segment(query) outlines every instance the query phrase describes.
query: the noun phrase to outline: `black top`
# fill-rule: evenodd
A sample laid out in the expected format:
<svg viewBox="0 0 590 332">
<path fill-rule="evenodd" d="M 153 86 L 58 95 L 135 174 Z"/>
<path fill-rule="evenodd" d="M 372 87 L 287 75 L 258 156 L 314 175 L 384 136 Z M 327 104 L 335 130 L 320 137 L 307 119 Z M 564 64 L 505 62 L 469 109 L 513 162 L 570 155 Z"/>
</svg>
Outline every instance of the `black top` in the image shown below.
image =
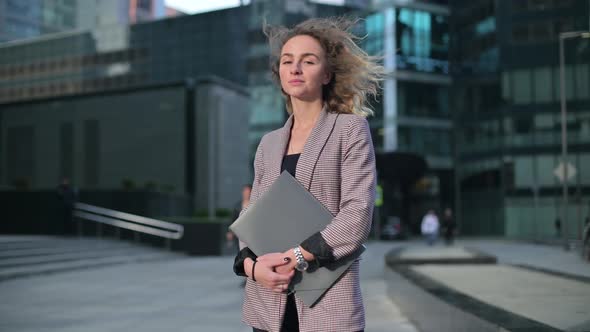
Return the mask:
<svg viewBox="0 0 590 332">
<path fill-rule="evenodd" d="M 299 158 L 301 154 L 299 153 L 300 154 L 295 154 L 285 155 L 282 162 L 281 167 L 281 172 L 285 171 L 285 170 L 290 173 L 294 178 L 296 173 L 296 168 Z"/>
</svg>

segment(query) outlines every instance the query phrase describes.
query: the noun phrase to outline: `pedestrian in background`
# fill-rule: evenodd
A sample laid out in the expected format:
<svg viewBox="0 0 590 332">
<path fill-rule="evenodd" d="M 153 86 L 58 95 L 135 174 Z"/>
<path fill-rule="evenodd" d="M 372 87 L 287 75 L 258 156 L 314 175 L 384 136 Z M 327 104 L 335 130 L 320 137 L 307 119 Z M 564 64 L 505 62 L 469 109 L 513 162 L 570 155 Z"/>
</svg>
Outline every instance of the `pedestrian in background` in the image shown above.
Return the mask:
<svg viewBox="0 0 590 332">
<path fill-rule="evenodd" d="M 258 257 L 243 243 L 234 265 L 235 274 L 248 277 L 245 289 L 242 320 L 256 331 L 304 331 L 328 331 L 351 332 L 364 331 L 365 317 L 359 277 L 360 264 L 358 258 L 325 293 L 315 306 L 310 307 L 303 303 L 296 293 L 287 293 L 292 277 L 307 270 L 310 274 L 319 267 L 336 264 L 347 259 L 361 249 L 369 234 L 375 198 L 376 184 L 375 158 L 369 125 L 365 117 L 373 113 L 367 103 L 368 96 L 375 96 L 385 71 L 355 43 L 356 37 L 350 33 L 357 21 L 340 18 L 324 19 L 315 18 L 303 22 L 291 29 L 272 27 L 265 29 L 270 42 L 272 76 L 280 86 L 290 116 L 283 127 L 264 136 L 259 144 L 254 163 L 255 174 L 252 191 L 252 205 L 267 190 L 283 171 L 289 172 L 335 216 L 325 229 L 312 235 L 297 246 L 282 253 L 273 253 Z"/>
<path fill-rule="evenodd" d="M 435 244 L 438 236 L 439 226 L 439 220 L 434 210 L 431 208 L 423 218 L 421 224 L 421 233 L 425 238 L 428 245 L 431 246 Z"/>
<path fill-rule="evenodd" d="M 560 238 L 561 236 L 561 220 L 560 218 L 556 218 L 554 224 L 556 235 L 557 238 Z"/>
<path fill-rule="evenodd" d="M 446 245 L 448 246 L 452 245 L 454 241 L 454 237 L 456 229 L 456 224 L 453 215 L 452 211 L 450 208 L 446 208 L 444 212 L 443 218 L 442 221 L 442 227 Z"/>
</svg>

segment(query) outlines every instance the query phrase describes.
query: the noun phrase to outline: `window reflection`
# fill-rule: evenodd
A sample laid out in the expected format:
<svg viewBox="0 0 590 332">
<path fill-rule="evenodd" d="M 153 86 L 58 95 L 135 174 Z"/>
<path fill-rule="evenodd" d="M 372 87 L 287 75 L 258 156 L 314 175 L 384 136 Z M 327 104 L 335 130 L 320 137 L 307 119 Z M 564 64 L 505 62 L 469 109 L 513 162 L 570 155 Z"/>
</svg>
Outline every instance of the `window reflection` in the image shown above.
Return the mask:
<svg viewBox="0 0 590 332">
<path fill-rule="evenodd" d="M 402 8 L 397 11 L 396 16 L 396 39 L 398 43 L 399 53 L 397 60 L 397 66 L 401 69 L 410 69 L 422 71 L 448 73 L 448 54 L 449 46 L 448 23 L 448 18 L 444 16 L 406 8 Z"/>
<path fill-rule="evenodd" d="M 396 9 L 396 46 L 397 50 L 396 63 L 397 68 L 402 69 L 442 73 L 448 73 L 448 54 L 449 50 L 448 17 L 427 12 L 404 8 Z M 365 31 L 367 36 L 364 40 L 364 48 L 370 55 L 384 55 L 384 41 L 385 19 L 382 11 L 368 16 L 365 21 Z"/>
</svg>

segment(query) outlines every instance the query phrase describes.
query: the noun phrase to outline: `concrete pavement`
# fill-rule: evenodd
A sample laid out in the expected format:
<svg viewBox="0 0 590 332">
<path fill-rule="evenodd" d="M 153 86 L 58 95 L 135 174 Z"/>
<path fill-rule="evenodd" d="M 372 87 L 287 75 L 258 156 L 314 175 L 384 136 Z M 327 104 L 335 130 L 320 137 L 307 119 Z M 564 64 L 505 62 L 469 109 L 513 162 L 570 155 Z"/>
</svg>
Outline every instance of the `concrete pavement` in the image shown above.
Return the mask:
<svg viewBox="0 0 590 332">
<path fill-rule="evenodd" d="M 231 331 L 244 332 L 252 330 L 240 322 L 240 315 L 242 296 L 241 280 L 232 273 L 233 257 L 190 257 L 178 255 L 163 261 L 139 262 L 6 280 L 0 282 L 0 331 L 21 332 L 55 331 L 66 332 L 83 331 L 87 332 L 122 331 L 203 331 L 220 332 Z M 362 265 L 362 288 L 367 310 L 367 332 L 383 332 L 387 331 L 416 332 L 414 326 L 402 315 L 397 307 L 386 295 L 383 277 L 383 258 L 385 253 L 393 247 L 394 243 L 371 243 L 363 256 Z"/>
<path fill-rule="evenodd" d="M 233 257 L 192 257 L 172 254 L 164 260 L 144 262 L 134 262 L 5 280 L 0 282 L 0 331 L 176 331 L 251 331 L 240 320 L 242 293 L 240 278 L 234 276 L 231 270 Z M 566 276 L 590 277 L 590 265 L 586 263 L 574 252 L 565 252 L 562 248 L 501 240 L 460 240 L 455 247 L 447 249 L 447 254 L 459 258 L 468 256 L 460 247 L 464 246 L 497 256 L 500 266 L 450 266 L 438 267 L 431 265 L 421 266 L 415 270 L 428 276 L 444 286 L 495 306 L 516 312 L 523 316 L 569 331 L 585 331 L 590 304 L 587 283 Z M 361 284 L 367 312 L 367 332 L 418 332 L 417 328 L 400 310 L 400 304 L 388 297 L 384 271 L 384 257 L 387 252 L 400 246 L 422 248 L 414 253 L 414 258 L 444 256 L 440 243 L 429 255 L 421 241 L 401 242 L 370 242 L 361 262 Z M 524 265 L 556 273 L 556 275 L 517 268 L 511 265 Z M 559 313 L 568 311 L 572 314 L 568 316 Z M 522 301 L 522 295 L 528 296 L 528 300 Z M 3 250 L 0 257 L 7 256 Z"/>
<path fill-rule="evenodd" d="M 460 239 L 457 243 L 458 246 L 462 246 L 476 248 L 482 251 L 495 256 L 498 258 L 499 263 L 524 265 L 578 276 L 590 277 L 590 262 L 584 262 L 578 251 L 566 251 L 559 245 L 550 245 L 538 244 L 500 239 Z"/>
<path fill-rule="evenodd" d="M 418 332 L 415 326 L 401 312 L 397 304 L 388 297 L 387 292 L 387 287 L 384 278 L 384 268 L 385 270 L 384 258 L 385 254 L 394 248 L 403 245 L 403 242 L 371 242 L 368 246 L 367 251 L 363 254 L 361 262 L 361 287 L 366 310 L 366 332 L 376 331 L 377 332 Z"/>
</svg>

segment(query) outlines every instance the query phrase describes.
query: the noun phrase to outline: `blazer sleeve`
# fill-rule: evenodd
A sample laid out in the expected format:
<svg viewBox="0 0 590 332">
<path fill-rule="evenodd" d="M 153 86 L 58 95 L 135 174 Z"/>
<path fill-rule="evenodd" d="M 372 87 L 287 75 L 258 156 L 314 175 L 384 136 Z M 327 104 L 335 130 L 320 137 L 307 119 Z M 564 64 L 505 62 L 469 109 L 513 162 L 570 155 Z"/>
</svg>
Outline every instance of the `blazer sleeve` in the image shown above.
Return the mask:
<svg viewBox="0 0 590 332">
<path fill-rule="evenodd" d="M 371 226 L 376 190 L 376 180 L 375 157 L 369 126 L 365 118 L 358 117 L 352 117 L 346 134 L 347 140 L 342 161 L 340 209 L 336 216 L 328 226 L 320 232 L 322 238 L 331 250 L 332 259 L 338 260 L 352 254 L 361 247 L 363 243 L 367 241 Z"/>
<path fill-rule="evenodd" d="M 260 188 L 260 184 L 262 176 L 263 169 L 263 157 L 262 140 L 257 149 L 254 162 L 254 179 L 252 185 L 251 198 L 249 203 L 247 207 L 241 210 L 239 215 L 245 212 L 258 197 Z M 245 277 L 246 275 L 244 269 L 244 262 L 246 258 L 250 258 L 256 261 L 257 256 L 251 251 L 243 241 L 239 240 L 239 251 L 234 260 L 233 270 L 236 275 Z"/>
<path fill-rule="evenodd" d="M 255 155 L 254 164 L 254 178 L 253 180 L 251 194 L 249 203 L 247 207 L 241 210 L 240 215 L 246 211 L 254 202 L 258 197 L 260 193 L 261 183 L 262 175 L 263 177 L 264 165 L 263 148 L 264 136 L 259 144 Z M 246 244 L 240 240 L 239 245 L 240 251 L 246 247 Z"/>
</svg>

